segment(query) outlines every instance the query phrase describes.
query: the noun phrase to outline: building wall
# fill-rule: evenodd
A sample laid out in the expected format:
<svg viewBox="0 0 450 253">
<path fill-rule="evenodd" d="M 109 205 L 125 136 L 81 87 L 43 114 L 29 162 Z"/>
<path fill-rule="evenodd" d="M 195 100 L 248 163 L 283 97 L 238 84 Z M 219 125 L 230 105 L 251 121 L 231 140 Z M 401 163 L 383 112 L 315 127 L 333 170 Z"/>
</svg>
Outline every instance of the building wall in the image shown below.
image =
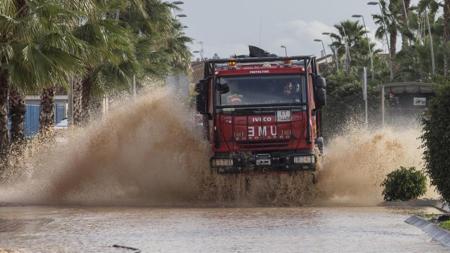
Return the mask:
<svg viewBox="0 0 450 253">
<path fill-rule="evenodd" d="M 25 134 L 27 137 L 31 137 L 38 133 L 40 125 L 39 122 L 40 106 L 40 102 L 37 98 L 32 96 L 28 96 L 25 100 L 26 107 L 25 120 Z M 59 96 L 55 101 L 55 124 L 56 124 L 67 118 L 67 96 Z"/>
</svg>

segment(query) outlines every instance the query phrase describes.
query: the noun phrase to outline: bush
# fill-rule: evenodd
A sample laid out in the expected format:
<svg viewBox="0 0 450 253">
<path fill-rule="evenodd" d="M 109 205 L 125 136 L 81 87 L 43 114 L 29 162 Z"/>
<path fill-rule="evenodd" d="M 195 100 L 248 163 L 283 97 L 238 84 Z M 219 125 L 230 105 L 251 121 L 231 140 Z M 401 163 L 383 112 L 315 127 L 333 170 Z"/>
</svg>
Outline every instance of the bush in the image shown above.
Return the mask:
<svg viewBox="0 0 450 253">
<path fill-rule="evenodd" d="M 439 87 L 436 97 L 432 100 L 425 118 L 423 120 L 423 132 L 422 139 L 425 149 L 424 154 L 425 164 L 425 168 L 430 177 L 433 186 L 434 184 L 446 202 L 450 202 L 450 85 Z"/>
<path fill-rule="evenodd" d="M 426 190 L 426 176 L 421 171 L 417 171 L 414 167 L 408 169 L 404 167 L 400 167 L 400 168 L 388 174 L 386 178 L 381 185 L 384 187 L 383 193 L 385 201 L 393 201 L 398 200 L 405 201 L 417 198 L 425 194 Z"/>
</svg>

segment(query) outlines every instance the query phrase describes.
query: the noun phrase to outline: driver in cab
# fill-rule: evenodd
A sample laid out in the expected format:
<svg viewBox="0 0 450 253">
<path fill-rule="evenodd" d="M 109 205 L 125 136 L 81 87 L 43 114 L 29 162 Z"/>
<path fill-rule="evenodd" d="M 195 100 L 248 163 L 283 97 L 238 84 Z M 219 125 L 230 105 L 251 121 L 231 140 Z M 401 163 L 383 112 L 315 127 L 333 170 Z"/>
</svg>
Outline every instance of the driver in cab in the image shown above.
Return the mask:
<svg viewBox="0 0 450 253">
<path fill-rule="evenodd" d="M 300 91 L 300 85 L 298 84 L 294 85 L 292 82 L 288 82 L 284 87 L 283 90 L 284 100 L 290 102 L 300 102 L 300 100 L 298 96 Z"/>
</svg>

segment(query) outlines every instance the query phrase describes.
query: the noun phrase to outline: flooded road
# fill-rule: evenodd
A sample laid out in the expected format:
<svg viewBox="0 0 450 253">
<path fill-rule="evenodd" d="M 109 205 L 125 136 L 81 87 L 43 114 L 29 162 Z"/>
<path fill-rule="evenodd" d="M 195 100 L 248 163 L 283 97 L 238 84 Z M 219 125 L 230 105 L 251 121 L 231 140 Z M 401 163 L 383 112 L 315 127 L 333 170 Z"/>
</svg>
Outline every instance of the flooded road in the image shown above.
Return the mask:
<svg viewBox="0 0 450 253">
<path fill-rule="evenodd" d="M 130 250 L 111 247 L 116 244 L 140 249 L 143 252 L 322 252 L 448 252 L 444 248 L 416 228 L 403 222 L 409 214 L 426 210 L 423 209 L 407 209 L 376 207 L 367 208 L 355 207 L 257 208 L 202 208 L 198 209 L 178 208 L 64 208 L 41 207 L 0 207 L 0 247 L 26 252 L 134 252 Z"/>
</svg>

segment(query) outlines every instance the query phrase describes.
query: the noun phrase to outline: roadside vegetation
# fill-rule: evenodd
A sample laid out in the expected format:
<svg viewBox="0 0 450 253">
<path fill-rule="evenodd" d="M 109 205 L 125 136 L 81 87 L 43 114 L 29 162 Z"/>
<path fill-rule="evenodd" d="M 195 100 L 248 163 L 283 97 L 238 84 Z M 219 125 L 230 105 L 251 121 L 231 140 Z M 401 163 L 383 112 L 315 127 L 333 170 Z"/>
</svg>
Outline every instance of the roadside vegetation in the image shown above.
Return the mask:
<svg viewBox="0 0 450 253">
<path fill-rule="evenodd" d="M 422 138 L 425 150 L 424 156 L 426 163 L 425 170 L 438 190 L 446 201 L 450 203 L 450 127 L 450 69 L 449 65 L 450 53 L 450 0 L 420 0 L 417 5 L 413 5 L 410 0 L 382 0 L 371 2 L 374 13 L 371 17 L 378 26 L 374 36 L 387 47 L 387 52 L 377 49 L 374 42 L 369 37 L 359 15 L 354 15 L 354 19 L 345 20 L 335 25 L 335 31 L 322 31 L 332 39 L 331 47 L 335 62 L 320 71 L 327 79 L 328 106 L 324 107 L 324 134 L 326 138 L 340 132 L 350 120 L 353 124 L 363 124 L 363 118 L 364 106 L 362 90 L 362 79 L 363 67 L 367 68 L 368 80 L 369 122 L 371 126 L 376 126 L 381 121 L 379 116 L 380 98 L 380 92 L 379 85 L 392 82 L 414 82 L 433 83 L 437 94 L 423 120 L 424 129 Z M 393 188 L 386 189 L 385 199 L 402 199 L 398 196 L 391 196 Z M 386 187 L 390 185 L 389 178 L 385 182 Z M 401 39 L 400 48 L 396 44 Z"/>
<path fill-rule="evenodd" d="M 448 221 L 442 222 L 440 225 L 441 229 L 442 228 L 450 231 L 450 220 Z"/>
<path fill-rule="evenodd" d="M 141 86 L 147 78 L 161 78 L 170 73 L 184 71 L 188 68 L 191 56 L 186 44 L 191 40 L 183 33 L 183 27 L 172 13 L 177 5 L 157 0 L 115 0 L 109 1 L 95 0 L 3 0 L 0 6 L 0 155 L 1 167 L 6 166 L 11 148 L 19 146 L 24 140 L 24 122 L 25 108 L 24 95 L 29 94 L 40 94 L 41 100 L 40 125 L 42 134 L 52 130 L 54 122 L 54 97 L 57 92 L 66 93 L 69 88 L 73 87 L 74 112 L 73 123 L 77 125 L 86 124 L 89 120 L 89 110 L 97 108 L 99 98 L 103 95 L 131 90 L 131 84 L 133 79 Z"/>
<path fill-rule="evenodd" d="M 388 174 L 386 178 L 381 185 L 384 187 L 383 192 L 384 200 L 387 201 L 406 201 L 419 198 L 425 194 L 427 189 L 426 184 L 426 176 L 422 172 L 417 170 L 413 167 L 409 168 L 402 167 Z"/>
<path fill-rule="evenodd" d="M 437 95 L 431 104 L 426 115 L 423 120 L 424 131 L 422 137 L 425 149 L 424 156 L 426 164 L 425 168 L 430 176 L 432 184 L 436 186 L 437 189 L 445 200 L 450 204 L 450 120 L 450 83 L 439 87 Z"/>
<path fill-rule="evenodd" d="M 376 38 L 385 45 L 387 51 L 379 50 L 370 38 L 360 18 L 355 18 L 342 21 L 335 25 L 335 31 L 322 31 L 332 40 L 333 63 L 322 69 L 322 73 L 327 79 L 328 106 L 324 108 L 324 130 L 326 137 L 340 132 L 349 120 L 361 124 L 363 117 L 354 117 L 354 115 L 362 115 L 364 111 L 363 93 L 361 88 L 363 68 L 367 67 L 368 79 L 368 88 L 369 110 L 369 121 L 372 126 L 379 123 L 380 92 L 379 85 L 384 83 L 414 81 L 439 84 L 448 83 L 449 79 L 449 71 L 448 60 L 450 56 L 450 45 L 449 41 L 450 33 L 450 0 L 441 1 L 431 0 L 420 0 L 417 5 L 412 5 L 410 0 L 380 0 L 378 6 L 367 6 L 374 9 L 372 17 L 378 27 L 375 33 Z M 400 48 L 396 47 L 398 39 L 402 41 Z M 373 72 L 371 66 L 371 57 L 373 61 Z M 428 30 L 428 20 L 430 25 Z"/>
</svg>

